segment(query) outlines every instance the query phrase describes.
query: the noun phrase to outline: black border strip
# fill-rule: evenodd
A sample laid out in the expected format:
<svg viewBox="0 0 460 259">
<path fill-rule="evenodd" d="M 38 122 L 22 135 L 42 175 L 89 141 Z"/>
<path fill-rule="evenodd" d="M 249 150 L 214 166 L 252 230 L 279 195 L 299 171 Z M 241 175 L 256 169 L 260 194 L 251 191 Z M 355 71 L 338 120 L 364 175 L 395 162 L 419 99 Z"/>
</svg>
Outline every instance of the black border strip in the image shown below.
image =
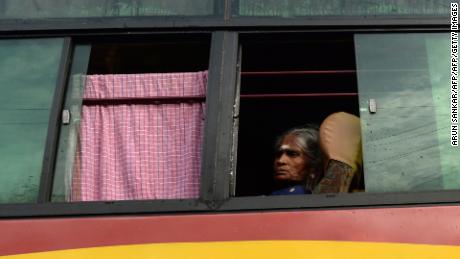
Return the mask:
<svg viewBox="0 0 460 259">
<path fill-rule="evenodd" d="M 208 28 L 192 28 L 190 29 L 183 29 L 179 31 L 171 30 L 162 31 L 142 30 L 135 30 L 113 31 L 108 30 L 100 31 L 50 31 L 28 32 L 24 33 L 20 32 L 13 34 L 0 34 L 0 39 L 46 38 L 55 37 L 68 37 L 77 38 L 81 42 L 89 43 L 87 42 L 99 41 L 104 42 L 103 39 L 134 37 L 147 37 L 153 35 L 174 35 L 180 34 L 184 35 L 191 34 L 210 34 L 224 30 L 218 29 L 211 30 Z M 246 28 L 242 27 L 232 30 L 240 35 L 254 34 L 258 33 L 262 34 L 307 33 L 377 33 L 400 32 L 429 32 L 450 31 L 450 27 L 446 26 L 421 27 L 407 26 L 396 27 L 382 26 L 374 26 L 369 28 L 365 27 L 348 27 L 344 28 L 335 26 L 336 27 L 266 27 Z"/>
<path fill-rule="evenodd" d="M 63 46 L 56 84 L 50 116 L 45 148 L 38 196 L 38 203 L 48 202 L 51 196 L 54 171 L 54 161 L 56 156 L 60 127 L 61 118 L 60 117 L 63 105 L 64 105 L 63 101 L 65 93 L 65 89 L 70 66 L 71 60 L 71 56 L 72 42 L 70 38 L 64 38 Z"/>
</svg>

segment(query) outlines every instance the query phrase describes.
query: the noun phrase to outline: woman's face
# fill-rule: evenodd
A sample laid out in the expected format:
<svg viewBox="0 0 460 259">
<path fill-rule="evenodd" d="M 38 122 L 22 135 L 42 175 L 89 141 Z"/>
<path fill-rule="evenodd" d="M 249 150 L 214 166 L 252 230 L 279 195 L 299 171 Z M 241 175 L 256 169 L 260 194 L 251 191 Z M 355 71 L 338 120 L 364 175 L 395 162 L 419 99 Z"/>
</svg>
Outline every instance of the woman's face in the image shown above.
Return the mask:
<svg viewBox="0 0 460 259">
<path fill-rule="evenodd" d="M 274 170 L 275 172 L 274 177 L 276 181 L 280 181 L 303 182 L 306 178 L 309 165 L 309 159 L 307 155 L 303 152 L 299 144 L 299 140 L 297 136 L 293 135 L 288 135 L 283 138 L 282 143 L 276 153 L 274 164 Z"/>
</svg>

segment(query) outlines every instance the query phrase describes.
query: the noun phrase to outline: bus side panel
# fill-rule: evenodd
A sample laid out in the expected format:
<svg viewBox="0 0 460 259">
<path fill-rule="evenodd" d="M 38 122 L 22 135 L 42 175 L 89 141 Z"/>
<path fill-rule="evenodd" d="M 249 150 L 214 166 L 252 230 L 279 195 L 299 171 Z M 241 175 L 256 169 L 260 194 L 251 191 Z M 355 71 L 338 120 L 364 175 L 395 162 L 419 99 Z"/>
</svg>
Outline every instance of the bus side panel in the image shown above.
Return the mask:
<svg viewBox="0 0 460 259">
<path fill-rule="evenodd" d="M 400 243 L 460 246 L 460 230 L 458 226 L 460 215 L 460 206 L 442 206 L 435 207 L 357 209 L 335 210 L 274 212 L 165 216 L 126 216 L 23 219 L 12 219 L 0 220 L 0 255 L 6 255 L 67 249 L 120 245 L 156 243 L 233 241 L 250 240 L 317 240 Z"/>
</svg>

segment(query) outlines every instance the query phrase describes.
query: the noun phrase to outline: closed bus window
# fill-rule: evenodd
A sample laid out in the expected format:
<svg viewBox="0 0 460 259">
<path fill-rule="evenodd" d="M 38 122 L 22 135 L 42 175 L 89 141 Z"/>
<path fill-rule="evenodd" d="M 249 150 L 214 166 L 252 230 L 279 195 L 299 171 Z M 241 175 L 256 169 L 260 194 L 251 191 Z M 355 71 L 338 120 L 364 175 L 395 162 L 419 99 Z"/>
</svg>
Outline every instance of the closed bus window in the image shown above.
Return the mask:
<svg viewBox="0 0 460 259">
<path fill-rule="evenodd" d="M 36 202 L 37 198 L 47 134 L 50 112 L 59 69 L 60 58 L 63 46 L 63 39 L 23 39 L 19 40 L 0 40 L 0 167 L 0 203 L 17 203 Z"/>
<path fill-rule="evenodd" d="M 287 0 L 283 1 L 275 0 L 233 0 L 235 7 L 236 15 L 243 16 L 293 17 L 304 16 L 377 16 L 381 17 L 390 16 L 404 16 L 408 17 L 412 15 L 429 16 L 433 15 L 440 16 L 448 15 L 450 11 L 450 0 L 420 0 L 416 1 L 408 0 L 370 0 L 366 1 L 352 0 L 330 0 L 326 1 L 318 0 Z"/>
<path fill-rule="evenodd" d="M 460 149 L 451 146 L 450 141 L 450 33 L 421 33 L 401 34 L 359 34 L 355 36 L 356 55 L 360 98 L 360 114 L 362 122 L 366 192 L 390 192 L 459 189 L 460 185 Z M 376 103 L 377 111 L 370 114 L 368 107 L 371 100 Z"/>
<path fill-rule="evenodd" d="M 29 0 L 2 0 L 0 3 L 0 19 L 9 19 L 66 18 L 105 17 L 121 17 L 144 16 L 210 16 L 215 14 L 214 11 L 215 5 L 214 0 L 202 0 L 198 1 L 184 0 L 138 0 L 134 1 L 128 0 L 106 0 L 102 1 L 84 0 L 34 0 L 32 4 Z"/>
</svg>

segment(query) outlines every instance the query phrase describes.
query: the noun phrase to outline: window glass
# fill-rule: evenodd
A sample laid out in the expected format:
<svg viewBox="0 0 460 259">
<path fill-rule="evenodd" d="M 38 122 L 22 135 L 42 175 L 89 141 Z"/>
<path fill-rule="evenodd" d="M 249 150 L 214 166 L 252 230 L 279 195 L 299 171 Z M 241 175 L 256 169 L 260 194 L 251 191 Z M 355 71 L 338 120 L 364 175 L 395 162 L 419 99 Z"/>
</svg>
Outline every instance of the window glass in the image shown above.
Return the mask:
<svg viewBox="0 0 460 259">
<path fill-rule="evenodd" d="M 58 153 L 57 153 L 51 201 L 65 201 L 67 196 L 70 195 L 66 193 L 71 190 L 71 177 L 73 169 L 78 133 L 78 128 L 81 116 L 82 94 L 82 86 L 83 82 L 80 82 L 81 75 L 85 75 L 87 71 L 91 48 L 90 44 L 79 44 L 74 47 L 70 76 L 64 109 L 68 111 L 70 116 L 68 126 L 62 126 L 60 130 L 60 135 Z"/>
<path fill-rule="evenodd" d="M 413 191 L 456 189 L 460 188 L 460 170 L 459 149 L 450 146 L 450 48 L 448 33 L 417 33 L 415 34 L 359 34 L 355 36 L 355 45 L 358 79 L 360 111 L 362 125 L 366 192 L 376 192 Z M 369 113 L 369 101 L 374 100 L 377 106 L 376 113 Z"/>
<path fill-rule="evenodd" d="M 36 201 L 41 172 L 51 106 L 54 91 L 58 74 L 60 58 L 63 45 L 63 39 L 29 39 L 25 40 L 0 40 L 0 165 L 0 203 L 20 203 Z"/>
<path fill-rule="evenodd" d="M 405 16 L 414 15 L 447 16 L 450 11 L 450 0 L 437 0 L 439 1 L 427 0 L 416 1 L 408 0 L 370 0 L 366 1 L 360 0 L 331 0 L 327 1 L 319 0 L 234 0 L 234 9 L 235 15 L 242 16 L 273 16 L 284 17 L 307 16 L 353 16 L 374 15 Z"/>
<path fill-rule="evenodd" d="M 89 17 L 116 17 L 139 16 L 183 16 L 214 15 L 214 0 L 139 0 L 135 1 L 127 0 L 109 0 L 102 1 L 84 0 L 3 0 L 0 3 L 0 19 L 22 19 L 45 18 L 66 18 Z"/>
<path fill-rule="evenodd" d="M 207 77 L 207 64 L 209 56 L 209 36 L 177 36 L 155 36 L 150 43 L 145 37 L 140 41 L 129 41 L 95 43 L 90 46 L 77 45 L 75 52 L 80 54 L 76 57 L 76 65 L 80 64 L 80 68 L 73 67 L 65 107 L 71 114 L 70 123 L 62 126 L 53 192 L 53 201 L 139 200 L 144 199 L 177 199 L 198 198 L 200 187 L 202 136 L 205 116 L 204 105 Z"/>
</svg>

